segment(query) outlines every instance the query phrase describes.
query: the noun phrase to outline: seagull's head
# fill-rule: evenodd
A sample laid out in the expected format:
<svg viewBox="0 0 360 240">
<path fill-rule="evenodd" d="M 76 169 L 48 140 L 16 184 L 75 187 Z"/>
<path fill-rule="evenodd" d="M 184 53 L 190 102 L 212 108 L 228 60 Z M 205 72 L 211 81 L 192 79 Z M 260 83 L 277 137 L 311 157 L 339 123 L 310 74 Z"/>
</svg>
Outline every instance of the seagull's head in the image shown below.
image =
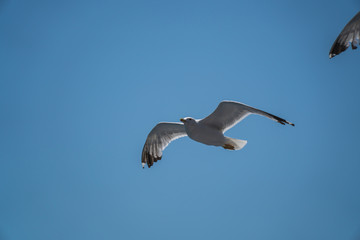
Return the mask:
<svg viewBox="0 0 360 240">
<path fill-rule="evenodd" d="M 185 117 L 187 118 L 181 118 L 180 121 L 184 123 L 186 125 L 193 125 L 197 123 L 196 120 L 190 117 Z"/>
</svg>

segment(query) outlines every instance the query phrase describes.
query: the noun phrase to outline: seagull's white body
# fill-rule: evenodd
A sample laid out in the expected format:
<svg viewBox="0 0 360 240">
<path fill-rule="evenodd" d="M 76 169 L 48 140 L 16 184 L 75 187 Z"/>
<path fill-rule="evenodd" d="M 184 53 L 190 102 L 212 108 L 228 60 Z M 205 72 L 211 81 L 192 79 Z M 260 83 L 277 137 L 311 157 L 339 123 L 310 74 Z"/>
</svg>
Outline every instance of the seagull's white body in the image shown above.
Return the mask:
<svg viewBox="0 0 360 240">
<path fill-rule="evenodd" d="M 194 121 L 188 120 L 188 124 L 186 121 L 185 124 L 185 130 L 188 136 L 192 139 L 198 142 L 208 145 L 219 146 L 223 146 L 227 144 L 234 146 L 234 150 L 239 150 L 243 147 L 245 146 L 247 141 L 243 140 L 229 138 L 224 136 L 223 131 L 220 130 L 212 127 L 200 121 L 192 120 Z"/>
<path fill-rule="evenodd" d="M 226 139 L 223 133 L 220 131 L 214 128 L 212 128 L 207 125 L 202 123 L 195 120 L 187 124 L 185 124 L 185 130 L 187 134 L 190 138 L 194 140 L 202 143 L 208 145 L 221 146 L 225 144 Z"/>
<path fill-rule="evenodd" d="M 182 123 L 160 123 L 155 126 L 149 134 L 145 143 L 142 154 L 142 166 L 144 167 L 146 163 L 150 169 L 153 163 L 162 158 L 162 152 L 171 141 L 181 137 L 187 136 L 196 141 L 207 145 L 220 146 L 226 149 L 233 150 L 239 150 L 246 145 L 247 141 L 243 140 L 235 139 L 224 136 L 224 132 L 231 128 L 247 116 L 251 114 L 257 114 L 262 115 L 283 124 L 295 125 L 283 119 L 263 111 L 238 102 L 230 101 L 222 101 L 215 111 L 207 117 L 201 120 L 197 120 L 190 118 L 181 119 Z"/>
</svg>

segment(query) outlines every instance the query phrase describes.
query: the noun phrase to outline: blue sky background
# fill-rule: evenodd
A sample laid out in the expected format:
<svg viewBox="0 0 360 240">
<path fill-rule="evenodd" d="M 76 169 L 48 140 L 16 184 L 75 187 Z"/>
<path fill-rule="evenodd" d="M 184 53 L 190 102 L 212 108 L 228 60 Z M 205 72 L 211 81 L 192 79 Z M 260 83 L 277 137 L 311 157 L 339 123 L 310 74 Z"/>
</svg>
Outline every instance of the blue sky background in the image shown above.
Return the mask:
<svg viewBox="0 0 360 240">
<path fill-rule="evenodd" d="M 360 161 L 359 154 L 360 112 L 359 51 L 348 50 L 331 60 L 327 59 L 329 49 L 342 28 L 360 9 L 359 1 L 265 1 L 46 1 L 2 0 L 0 7 L 0 240 L 117 239 L 305 239 L 360 239 Z M 186 138 L 175 141 L 164 151 L 163 159 L 150 169 L 142 169 L 140 161 L 141 151 L 148 133 L 159 121 L 177 121 L 182 117 L 203 118 L 212 112 L 221 100 L 233 100 L 243 102 L 294 122 L 297 127 L 283 126 L 260 116 L 251 116 L 227 132 L 228 136 L 249 140 L 244 150 L 234 152 L 203 145 Z"/>
</svg>

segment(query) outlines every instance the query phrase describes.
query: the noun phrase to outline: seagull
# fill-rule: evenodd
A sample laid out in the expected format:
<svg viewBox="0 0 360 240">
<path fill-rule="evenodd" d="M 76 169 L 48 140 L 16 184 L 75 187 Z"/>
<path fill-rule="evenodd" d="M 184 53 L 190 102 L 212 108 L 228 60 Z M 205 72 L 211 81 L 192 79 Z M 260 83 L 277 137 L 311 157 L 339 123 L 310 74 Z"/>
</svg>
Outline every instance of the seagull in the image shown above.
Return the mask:
<svg viewBox="0 0 360 240">
<path fill-rule="evenodd" d="M 247 144 L 247 140 L 236 139 L 224 136 L 225 132 L 234 126 L 250 114 L 258 114 L 269 118 L 283 125 L 288 124 L 295 126 L 294 124 L 274 115 L 238 102 L 232 101 L 222 101 L 218 106 L 215 111 L 205 118 L 200 120 L 196 120 L 190 117 L 182 118 L 179 120 L 183 123 L 171 122 L 160 122 L 149 133 L 143 148 L 141 160 L 143 169 L 146 164 L 149 168 L 156 162 L 162 158 L 162 152 L 170 142 L 181 137 L 188 136 L 193 140 L 207 145 L 220 146 L 228 150 L 240 150 Z"/>
<path fill-rule="evenodd" d="M 358 12 L 347 24 L 337 38 L 330 49 L 329 56 L 330 59 L 344 51 L 351 45 L 352 49 L 356 49 L 359 42 L 360 34 L 360 12 Z"/>
</svg>

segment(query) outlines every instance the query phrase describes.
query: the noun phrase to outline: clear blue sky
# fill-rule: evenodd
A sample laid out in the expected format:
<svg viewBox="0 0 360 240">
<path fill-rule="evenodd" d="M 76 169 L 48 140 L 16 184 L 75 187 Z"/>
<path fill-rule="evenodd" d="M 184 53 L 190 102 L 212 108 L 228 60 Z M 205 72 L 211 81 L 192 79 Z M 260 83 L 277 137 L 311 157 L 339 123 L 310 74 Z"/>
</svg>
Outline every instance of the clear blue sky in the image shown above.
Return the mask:
<svg viewBox="0 0 360 240">
<path fill-rule="evenodd" d="M 48 1 L 2 0 L 0 6 L 0 240 L 156 239 L 199 239 L 354 240 L 360 238 L 360 137 L 360 85 L 359 69 L 360 51 L 348 50 L 331 60 L 327 59 L 329 49 L 342 28 L 360 9 L 359 1 L 284 1 Z M 164 151 L 163 159 L 150 169 L 141 169 L 140 155 L 147 134 L 159 121 L 177 121 L 182 117 L 203 118 L 213 111 L 221 100 L 239 101 L 277 115 L 295 123 L 297 127 L 283 126 L 260 116 L 251 116 L 226 133 L 232 137 L 249 140 L 247 146 L 241 151 L 227 151 L 221 148 L 206 146 L 186 138 L 175 141 Z"/>
</svg>

